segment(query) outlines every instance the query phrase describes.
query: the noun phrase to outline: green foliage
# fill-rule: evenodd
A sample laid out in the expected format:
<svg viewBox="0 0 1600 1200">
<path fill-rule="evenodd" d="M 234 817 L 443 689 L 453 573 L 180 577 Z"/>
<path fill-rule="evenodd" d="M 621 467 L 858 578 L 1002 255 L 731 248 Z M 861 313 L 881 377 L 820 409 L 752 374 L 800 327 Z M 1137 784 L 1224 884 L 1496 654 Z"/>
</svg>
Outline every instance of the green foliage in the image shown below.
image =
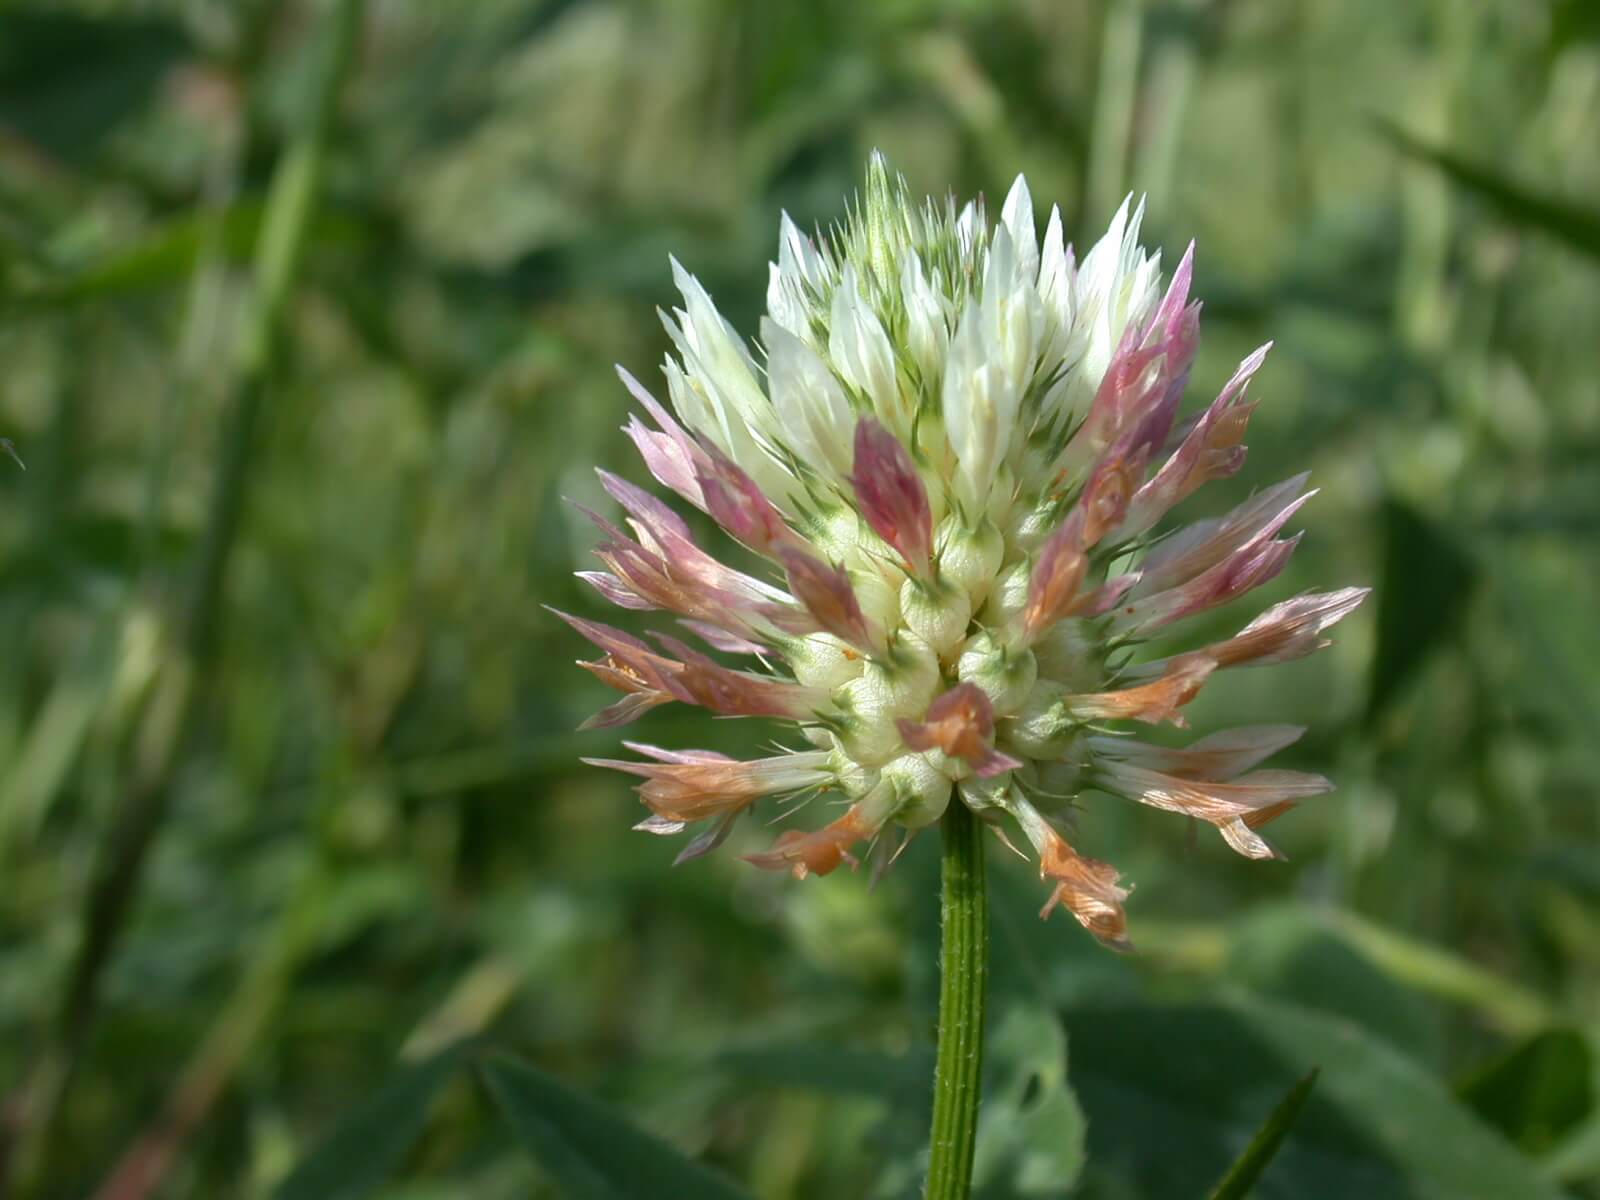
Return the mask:
<svg viewBox="0 0 1600 1200">
<path fill-rule="evenodd" d="M 343 1117 L 273 1193 L 274 1200 L 351 1200 L 371 1194 L 395 1169 L 419 1137 L 439 1092 L 461 1068 L 468 1047 L 457 1045 L 402 1070 Z"/>
<path fill-rule="evenodd" d="M 1243 1001 L 1227 1006 L 1085 1008 L 1068 1013 L 1067 1023 L 1075 1050 L 1073 1078 L 1088 1118 L 1092 1191 L 1114 1195 L 1113 1179 L 1149 1195 L 1194 1194 L 1197 1181 L 1219 1177 L 1239 1153 L 1254 1142 L 1260 1113 L 1315 1067 L 1319 1085 L 1304 1102 L 1290 1134 L 1261 1173 L 1253 1194 L 1259 1197 L 1342 1197 L 1356 1194 L 1466 1200 L 1491 1200 L 1511 1196 L 1555 1199 L 1559 1193 L 1498 1134 L 1479 1123 L 1440 1083 L 1407 1057 L 1347 1022 L 1268 1002 Z"/>
<path fill-rule="evenodd" d="M 1541 231 L 1559 239 L 1573 249 L 1594 258 L 1600 258 L 1600 210 L 1567 203 L 1519 184 L 1498 171 L 1445 149 L 1429 145 L 1391 124 L 1380 122 L 1379 127 L 1387 138 L 1406 155 L 1435 166 L 1457 184 L 1486 200 L 1518 227 Z"/>
<path fill-rule="evenodd" d="M 1523 1149 L 1536 1155 L 1546 1152 L 1595 1114 L 1595 1062 L 1589 1040 L 1574 1030 L 1550 1030 L 1526 1039 L 1477 1069 L 1458 1089 L 1463 1099 L 1483 1118 Z"/>
<path fill-rule="evenodd" d="M 24 1200 L 359 1194 L 409 1200 L 546 1200 L 570 1171 L 624 1195 L 627 1163 L 696 1161 L 762 1197 L 915 1196 L 925 1160 L 937 936 L 937 849 L 922 838 L 873 889 L 865 872 L 796 883 L 738 862 L 773 834 L 752 820 L 711 858 L 670 870 L 676 847 L 628 830 L 639 810 L 624 784 L 576 763 L 616 749 L 617 732 L 574 732 L 602 700 L 573 635 L 538 606 L 601 612 L 574 580 L 594 536 L 562 499 L 604 507 L 591 464 L 636 475 L 614 361 L 656 388 L 673 252 L 752 333 L 781 209 L 804 225 L 832 220 L 876 145 L 921 189 L 1000 196 L 1021 169 L 1081 248 L 1125 190 L 1149 191 L 1146 234 L 1174 257 L 1193 236 L 1205 334 L 1186 416 L 1269 337 L 1245 470 L 1188 503 L 1199 518 L 1304 468 L 1315 473 L 1302 548 L 1262 601 L 1349 582 L 1378 589 L 1321 656 L 1268 671 L 1231 671 L 1187 709 L 1195 733 L 1279 720 L 1309 726 L 1281 765 L 1329 774 L 1339 788 L 1274 825 L 1289 862 L 1252 864 L 1156 815 L 1089 794 L 1074 844 L 1124 870 L 1137 955 L 1110 956 L 1059 915 L 1040 923 L 1037 874 L 991 845 L 993 996 L 978 1163 L 982 1195 L 1166 1200 L 1212 1187 L 1312 1066 L 1323 1071 L 1253 1195 L 1600 1196 L 1593 1015 L 1600 990 L 1600 380 L 1594 196 L 1600 195 L 1600 41 L 1586 0 L 1407 6 L 1376 0 L 841 4 L 588 0 L 370 4 L 309 0 L 0 3 L 0 440 L 0 465 L 0 1138 L 0 1192 Z M 628 732 L 658 744 L 754 752 L 771 729 L 663 707 Z M 490 1045 L 495 1092 L 469 1085 L 456 1045 Z M 539 1147 L 530 1161 L 496 1106 L 503 1100 Z M 1242 605 L 1195 634 L 1227 636 L 1249 615 Z"/>
<path fill-rule="evenodd" d="M 685 1158 L 656 1139 L 641 1132 L 608 1107 L 529 1066 L 506 1058 L 488 1060 L 480 1069 L 485 1083 L 525 1150 L 545 1168 L 563 1195 L 579 1200 L 623 1200 L 649 1194 L 703 1197 L 707 1200 L 741 1200 L 747 1195 L 722 1177 Z"/>
<path fill-rule="evenodd" d="M 1210 1194 L 1210 1200 L 1241 1200 L 1249 1195 L 1261 1173 L 1271 1161 L 1290 1132 L 1316 1082 L 1318 1070 L 1314 1068 L 1295 1084 L 1279 1103 L 1219 1184 Z"/>
<path fill-rule="evenodd" d="M 980 1125 L 974 1185 L 982 1197 L 1060 1196 L 1076 1183 L 1084 1167 L 1085 1116 L 1068 1082 L 1069 1055 L 1064 1030 L 1052 1014 L 1030 1005 L 1016 1004 L 993 1021 L 986 1054 L 992 1066 Z"/>
</svg>

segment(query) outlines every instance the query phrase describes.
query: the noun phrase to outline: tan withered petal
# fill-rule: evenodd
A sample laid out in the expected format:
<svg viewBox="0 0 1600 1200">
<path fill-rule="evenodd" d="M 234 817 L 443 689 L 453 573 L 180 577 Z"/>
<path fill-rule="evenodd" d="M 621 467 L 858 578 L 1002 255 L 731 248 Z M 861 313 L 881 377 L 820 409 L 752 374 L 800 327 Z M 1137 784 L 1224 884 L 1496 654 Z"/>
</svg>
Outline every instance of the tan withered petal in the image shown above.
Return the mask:
<svg viewBox="0 0 1600 1200">
<path fill-rule="evenodd" d="M 1216 660 L 1200 655 L 1191 655 L 1173 660 L 1166 674 L 1153 682 L 1115 691 L 1066 697 L 1063 704 L 1073 716 L 1084 721 L 1130 719 L 1152 724 L 1168 722 L 1185 728 L 1186 722 L 1178 710 L 1194 698 L 1217 665 Z"/>
<path fill-rule="evenodd" d="M 1257 770 L 1229 782 L 1190 780 L 1123 763 L 1107 763 L 1100 772 L 1105 787 L 1141 803 L 1194 817 L 1220 827 L 1233 845 L 1251 857 L 1272 857 L 1273 851 L 1249 832 L 1282 814 L 1297 801 L 1332 790 L 1329 781 L 1320 776 L 1293 771 Z"/>
<path fill-rule="evenodd" d="M 1111 865 L 1079 854 L 1033 805 L 1016 795 L 1005 804 L 1039 855 L 1041 876 L 1054 882 L 1055 886 L 1040 913 L 1041 918 L 1046 918 L 1057 905 L 1065 907 L 1080 924 L 1104 944 L 1115 949 L 1128 950 L 1132 948 L 1128 939 L 1124 906 L 1129 890 L 1119 886 L 1119 873 Z"/>
<path fill-rule="evenodd" d="M 1080 855 L 1058 834 L 1040 855 L 1041 875 L 1057 885 L 1040 911 L 1041 918 L 1047 917 L 1057 904 L 1066 907 L 1085 929 L 1106 945 L 1119 950 L 1132 949 L 1127 934 L 1124 902 L 1129 892 L 1118 885 L 1119 873 L 1109 864 Z"/>
<path fill-rule="evenodd" d="M 945 692 L 930 705 L 922 723 L 901 718 L 898 727 L 905 744 L 915 750 L 939 750 L 953 758 L 965 760 L 981 778 L 992 776 L 1024 765 L 1020 760 L 996 751 L 993 744 L 994 730 L 993 708 L 988 696 L 975 684 L 968 682 L 958 685 Z"/>
<path fill-rule="evenodd" d="M 1366 588 L 1348 588 L 1336 592 L 1298 597 L 1270 608 L 1234 637 L 1206 648 L 1205 653 L 1215 658 L 1221 666 L 1274 664 L 1305 656 L 1329 644 L 1319 633 L 1358 607 L 1371 590 Z"/>
<path fill-rule="evenodd" d="M 707 751 L 676 752 L 637 743 L 625 743 L 629 748 L 660 760 L 653 763 L 584 757 L 586 764 L 606 767 L 642 777 L 647 781 L 637 789 L 644 802 L 656 815 L 684 822 L 696 821 L 742 809 L 761 796 L 802 790 L 826 784 L 832 778 L 826 769 L 827 754 L 820 752 L 796 753 L 766 760 L 740 761 Z"/>
<path fill-rule="evenodd" d="M 849 811 L 820 830 L 812 831 L 789 830 L 779 836 L 770 851 L 744 856 L 746 861 L 763 869 L 791 871 L 796 878 L 804 878 L 808 875 L 826 876 L 846 861 L 855 867 L 856 861 L 849 853 L 849 848 L 860 841 L 875 836 L 882 827 L 887 814 L 873 811 L 875 807 L 870 798 L 852 807 Z"/>
<path fill-rule="evenodd" d="M 1104 460 L 1091 476 L 1078 504 L 1084 515 L 1081 545 L 1086 549 L 1094 546 L 1122 522 L 1133 494 L 1142 477 L 1146 454 L 1142 449 L 1112 456 Z"/>
</svg>

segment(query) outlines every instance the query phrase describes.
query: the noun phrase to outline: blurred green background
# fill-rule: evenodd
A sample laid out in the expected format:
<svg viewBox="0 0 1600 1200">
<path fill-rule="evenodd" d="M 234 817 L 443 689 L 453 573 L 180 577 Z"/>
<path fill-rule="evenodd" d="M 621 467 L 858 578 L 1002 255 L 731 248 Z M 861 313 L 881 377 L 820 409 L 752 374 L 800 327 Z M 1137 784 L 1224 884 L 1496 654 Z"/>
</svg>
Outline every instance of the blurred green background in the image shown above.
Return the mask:
<svg viewBox="0 0 1600 1200">
<path fill-rule="evenodd" d="M 1274 338 L 1244 472 L 1189 503 L 1202 516 L 1305 467 L 1320 486 L 1299 555 L 1261 603 L 1309 589 L 1372 583 L 1378 592 L 1316 659 L 1215 684 L 1190 709 L 1196 731 L 1271 719 L 1312 726 L 1283 764 L 1327 772 L 1340 788 L 1276 826 L 1290 863 L 1250 864 L 1168 816 L 1090 797 L 1079 843 L 1133 880 L 1131 958 L 1108 954 L 1065 918 L 1039 923 L 1039 882 L 995 847 L 991 1076 L 979 1168 L 982 1196 L 1200 1197 L 1300 1073 L 1324 1068 L 1308 1110 L 1254 1194 L 1277 1197 L 1600 1196 L 1600 903 L 1600 8 L 1583 0 L 1437 0 L 773 3 L 578 0 L 0 3 L 0 429 L 26 464 L 0 467 L 0 1197 L 586 1196 L 525 1155 L 470 1072 L 391 1090 L 313 1184 L 292 1168 L 407 1064 L 478 1032 L 770 1198 L 914 1195 L 931 1051 L 937 848 L 925 837 L 873 892 L 863 872 L 798 883 L 739 863 L 763 828 L 708 860 L 669 870 L 677 846 L 628 831 L 640 810 L 622 780 L 576 762 L 617 748 L 616 732 L 571 732 L 605 697 L 570 660 L 588 651 L 540 603 L 598 615 L 597 600 L 572 579 L 594 537 L 561 498 L 602 504 L 591 465 L 643 477 L 618 429 L 629 408 L 613 362 L 655 386 L 674 252 L 751 334 L 782 209 L 805 226 L 838 218 L 875 146 L 922 191 L 1000 197 L 1019 170 L 1085 247 L 1128 190 L 1149 193 L 1146 240 L 1175 256 L 1194 237 L 1205 334 L 1191 397 L 1207 398 L 1250 348 Z M 771 728 L 666 708 L 632 731 L 649 742 L 749 751 Z M 1215 618 L 1229 633 L 1260 603 Z"/>
</svg>

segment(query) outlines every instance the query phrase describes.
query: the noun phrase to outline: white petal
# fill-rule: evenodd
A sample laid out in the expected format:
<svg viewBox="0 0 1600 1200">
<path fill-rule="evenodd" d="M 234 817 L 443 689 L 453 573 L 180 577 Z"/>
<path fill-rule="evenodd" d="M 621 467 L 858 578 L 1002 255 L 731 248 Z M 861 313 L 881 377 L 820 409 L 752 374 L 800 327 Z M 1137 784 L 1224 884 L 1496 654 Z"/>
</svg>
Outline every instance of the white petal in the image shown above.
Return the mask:
<svg viewBox="0 0 1600 1200">
<path fill-rule="evenodd" d="M 808 345 L 771 319 L 763 319 L 761 334 L 768 351 L 769 393 L 785 441 L 801 460 L 826 472 L 835 481 L 842 480 L 851 470 L 851 450 L 855 419 L 849 400 L 828 366 Z"/>
<path fill-rule="evenodd" d="M 1072 284 L 1072 264 L 1070 250 L 1065 246 L 1061 216 L 1058 206 L 1052 206 L 1040 259 L 1037 287 L 1046 317 L 1045 343 L 1049 350 L 1057 352 L 1063 349 L 1072 325 L 1073 309 Z"/>
<path fill-rule="evenodd" d="M 829 355 L 834 367 L 845 381 L 868 398 L 878 414 L 893 431 L 906 432 L 906 423 L 902 418 L 893 349 L 877 316 L 860 294 L 854 267 L 846 265 L 834 295 L 830 323 Z"/>
<path fill-rule="evenodd" d="M 929 283 L 916 250 L 908 250 L 903 258 L 901 283 L 902 299 L 907 313 L 909 350 L 922 373 L 924 386 L 936 385 L 939 381 L 950 336 L 945 298 Z"/>
<path fill-rule="evenodd" d="M 955 493 L 969 517 L 974 519 L 986 506 L 999 467 L 1009 447 L 1020 395 L 1018 388 L 987 351 L 984 344 L 982 311 L 970 301 L 951 344 L 942 391 L 942 404 L 948 440 L 957 458 Z"/>
<path fill-rule="evenodd" d="M 996 232 L 990 250 L 982 287 L 983 336 L 986 350 L 993 361 L 1000 366 L 1014 390 L 1020 395 L 1032 373 L 1035 347 L 1043 326 L 1043 309 L 1031 277 L 1024 277 L 1009 229 L 1002 225 Z"/>
<path fill-rule="evenodd" d="M 1019 173 L 1006 198 L 1002 211 L 1002 223 L 1009 232 L 1016 252 L 1019 271 L 1031 285 L 1038 278 L 1039 256 L 1032 199 L 1024 176 Z"/>
</svg>

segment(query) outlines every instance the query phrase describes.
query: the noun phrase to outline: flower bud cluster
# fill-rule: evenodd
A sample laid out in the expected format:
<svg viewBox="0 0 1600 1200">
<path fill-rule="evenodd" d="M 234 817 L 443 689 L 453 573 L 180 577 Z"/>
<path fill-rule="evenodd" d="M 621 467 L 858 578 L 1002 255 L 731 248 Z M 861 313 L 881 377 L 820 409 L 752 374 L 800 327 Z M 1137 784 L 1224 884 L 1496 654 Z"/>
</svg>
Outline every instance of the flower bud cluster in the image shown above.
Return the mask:
<svg viewBox="0 0 1600 1200">
<path fill-rule="evenodd" d="M 1123 889 L 1113 868 L 1077 853 L 1064 836 L 1070 808 L 1091 788 L 1206 820 L 1243 854 L 1272 855 L 1258 828 L 1327 785 L 1320 777 L 1251 768 L 1299 732 L 1275 726 L 1230 731 L 1174 751 L 1121 735 L 1117 722 L 1185 724 L 1181 711 L 1217 669 L 1290 660 L 1323 646 L 1322 632 L 1361 602 L 1361 588 L 1299 597 L 1269 609 L 1232 638 L 1162 660 L 1140 661 L 1146 638 L 1272 580 L 1297 544 L 1280 531 L 1308 496 L 1303 475 L 1158 540 L 1150 531 L 1204 482 L 1238 471 L 1252 402 L 1245 395 L 1266 348 L 1247 358 L 1219 395 L 1185 426 L 1177 416 L 1198 340 L 1199 304 L 1190 302 L 1192 246 L 1163 291 L 1159 258 L 1139 246 L 1140 210 L 1123 205 L 1105 235 L 1078 261 L 1053 207 L 1040 238 L 1026 182 L 1019 177 L 992 226 L 979 203 L 915 204 L 876 155 L 852 218 L 826 236 L 808 237 L 784 217 L 757 348 L 742 340 L 692 275 L 672 264 L 684 306 L 662 317 L 676 353 L 663 364 L 671 410 L 623 373 L 650 423 L 634 417 L 626 430 L 656 480 L 771 564 L 764 578 L 730 568 L 699 547 L 683 518 L 650 494 L 603 473 L 629 528 L 599 517 L 601 571 L 582 576 L 620 607 L 671 612 L 720 659 L 667 635 L 649 642 L 589 620 L 566 618 L 604 654 L 586 667 L 624 695 L 590 723 L 616 726 L 668 701 L 792 722 L 808 748 L 752 762 L 633 744 L 645 760 L 599 760 L 641 777 L 647 831 L 672 834 L 703 822 L 683 856 L 707 852 L 760 797 L 833 791 L 847 807 L 820 830 L 787 832 L 753 863 L 822 875 L 896 829 L 909 837 L 957 802 L 1026 836 L 1052 886 L 1046 911 L 1060 903 L 1103 942 L 1124 943 Z"/>
</svg>

